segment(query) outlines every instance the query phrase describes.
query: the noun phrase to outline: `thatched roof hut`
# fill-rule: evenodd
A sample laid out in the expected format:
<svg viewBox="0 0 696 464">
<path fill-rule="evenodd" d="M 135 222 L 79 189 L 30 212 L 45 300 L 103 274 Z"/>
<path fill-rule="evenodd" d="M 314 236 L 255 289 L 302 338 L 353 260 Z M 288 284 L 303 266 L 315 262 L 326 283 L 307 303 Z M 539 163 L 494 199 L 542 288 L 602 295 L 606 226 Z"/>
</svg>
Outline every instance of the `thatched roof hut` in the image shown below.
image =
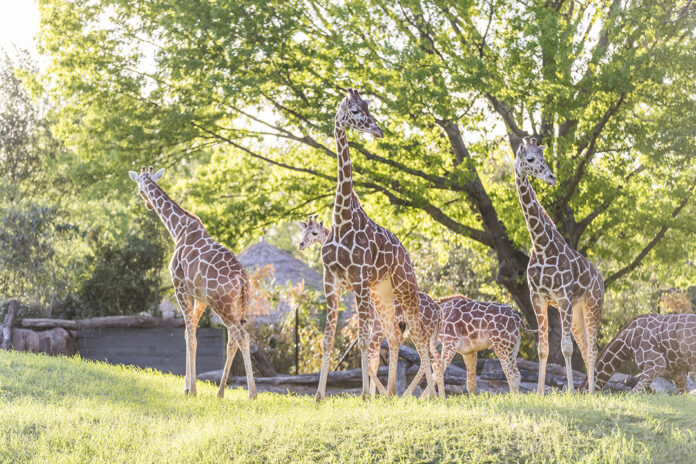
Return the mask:
<svg viewBox="0 0 696 464">
<path fill-rule="evenodd" d="M 274 269 L 274 276 L 277 283 L 282 284 L 286 284 L 289 280 L 292 284 L 296 284 L 304 279 L 305 284 L 312 289 L 319 290 L 323 289 L 322 282 L 322 277 L 319 272 L 311 268 L 305 263 L 287 252 L 279 249 L 264 241 L 260 241 L 239 253 L 238 259 L 248 272 L 253 272 L 257 269 L 272 264 Z"/>
</svg>

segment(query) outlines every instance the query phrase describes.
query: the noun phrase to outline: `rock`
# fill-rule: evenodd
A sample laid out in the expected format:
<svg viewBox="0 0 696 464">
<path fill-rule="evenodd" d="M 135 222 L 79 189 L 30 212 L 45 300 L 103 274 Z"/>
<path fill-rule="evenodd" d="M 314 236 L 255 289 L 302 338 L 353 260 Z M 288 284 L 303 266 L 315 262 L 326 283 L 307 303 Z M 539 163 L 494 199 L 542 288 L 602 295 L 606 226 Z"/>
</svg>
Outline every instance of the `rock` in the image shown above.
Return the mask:
<svg viewBox="0 0 696 464">
<path fill-rule="evenodd" d="M 662 393 L 673 394 L 677 392 L 675 385 L 671 382 L 661 377 L 656 377 L 651 384 L 652 390 L 656 393 Z"/>
<path fill-rule="evenodd" d="M 687 387 L 687 391 L 693 392 L 691 391 L 696 391 L 696 382 L 692 377 L 693 374 L 691 374 L 686 376 Z"/>
<path fill-rule="evenodd" d="M 159 311 L 163 319 L 173 319 L 176 315 L 178 309 L 176 305 L 171 301 L 167 298 L 163 298 L 159 306 Z"/>
<path fill-rule="evenodd" d="M 479 378 L 486 380 L 506 380 L 506 377 L 503 371 L 499 360 L 495 359 L 486 359 L 481 373 Z"/>
</svg>

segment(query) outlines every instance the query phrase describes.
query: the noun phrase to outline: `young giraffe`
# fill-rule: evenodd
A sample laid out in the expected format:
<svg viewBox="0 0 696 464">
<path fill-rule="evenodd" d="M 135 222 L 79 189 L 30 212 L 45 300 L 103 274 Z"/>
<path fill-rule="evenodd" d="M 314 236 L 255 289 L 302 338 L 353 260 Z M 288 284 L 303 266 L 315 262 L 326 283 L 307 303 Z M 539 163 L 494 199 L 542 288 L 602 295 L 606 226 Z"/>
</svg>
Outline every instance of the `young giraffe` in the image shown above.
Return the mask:
<svg viewBox="0 0 696 464">
<path fill-rule="evenodd" d="M 596 364 L 595 387 L 601 390 L 606 383 L 626 359 L 632 358 L 642 371 L 638 382 L 631 391 L 639 392 L 649 386 L 655 377 L 665 374 L 666 378 L 674 382 L 680 393 L 686 393 L 687 389 L 686 376 L 688 372 L 696 370 L 696 314 L 649 314 L 636 317 L 623 327 L 619 332 L 605 347 L 600 354 Z M 580 390 L 587 389 L 588 379 L 585 379 L 580 386 Z"/>
<path fill-rule="evenodd" d="M 460 295 L 454 295 L 437 300 L 442 313 L 442 321 L 438 337 L 443 346 L 440 361 L 436 363 L 438 388 L 444 392 L 444 373 L 457 352 L 462 353 L 467 369 L 467 391 L 472 394 L 476 393 L 477 352 L 491 347 L 499 359 L 511 392 L 518 393 L 521 376 L 517 366 L 517 355 L 520 347 L 522 319 L 510 306 L 497 303 L 475 301 Z M 422 375 L 419 371 L 412 383 L 412 387 L 420 381 Z"/>
<path fill-rule="evenodd" d="M 433 376 L 431 371 L 428 341 L 420 324 L 416 281 L 408 253 L 394 234 L 377 224 L 367 216 L 353 190 L 352 171 L 346 128 L 369 133 L 378 138 L 383 137 L 383 132 L 370 114 L 367 101 L 363 100 L 357 91 L 349 89 L 347 97 L 340 103 L 335 120 L 334 136 L 336 140 L 338 161 L 338 179 L 331 231 L 322 248 L 325 293 L 332 319 L 336 317 L 339 296 L 344 285 L 349 285 L 354 291 L 358 308 L 359 322 L 359 344 L 362 355 L 363 398 L 367 396 L 369 387 L 367 347 L 369 332 L 368 324 L 371 298 L 378 316 L 387 336 L 395 331 L 385 326 L 395 324 L 394 309 L 394 298 L 400 303 L 405 319 L 411 330 L 413 339 L 422 360 L 425 364 L 429 395 L 434 396 Z M 395 394 L 396 365 L 399 341 L 391 338 L 388 342 L 390 348 L 389 371 L 387 395 Z M 334 336 L 327 337 L 324 341 L 324 354 L 317 400 L 321 400 L 325 389 L 329 358 Z"/>
<path fill-rule="evenodd" d="M 594 368 L 597 355 L 597 339 L 604 297 L 604 281 L 592 263 L 568 245 L 540 204 L 528 179 L 528 175 L 537 177 L 552 185 L 556 185 L 556 179 L 549 169 L 543 155 L 545 146 L 537 146 L 536 141 L 527 137 L 517 150 L 515 166 L 515 182 L 520 202 L 533 245 L 527 270 L 531 301 L 535 311 L 539 328 L 539 369 L 538 392 L 544 394 L 546 367 L 549 349 L 548 344 L 548 303 L 555 305 L 559 310 L 562 326 L 561 350 L 564 357 L 567 371 L 568 391 L 573 392 L 571 357 L 573 350 L 571 332 L 579 347 L 590 378 L 590 393 L 594 391 Z"/>
<path fill-rule="evenodd" d="M 148 172 L 143 166 L 140 175 L 133 171 L 129 172 L 130 177 L 138 184 L 139 192 L 148 210 L 154 209 L 170 233 L 175 243 L 174 255 L 169 267 L 177 300 L 181 308 L 186 328 L 186 362 L 185 393 L 196 396 L 196 331 L 200 317 L 208 305 L 220 318 L 228 330 L 227 356 L 218 392 L 219 397 L 223 397 L 230 368 L 238 347 L 241 348 L 245 366 L 249 398 L 257 397 L 251 362 L 249 335 L 244 327 L 249 291 L 248 277 L 244 269 L 232 252 L 215 241 L 204 228 L 199 218 L 184 209 L 169 197 L 157 183 L 164 173 L 164 168 L 153 174 L 151 166 Z"/>
<path fill-rule="evenodd" d="M 381 394 L 386 394 L 386 389 L 378 378 L 377 373 L 380 358 L 381 342 L 385 335 L 382 326 L 374 312 L 374 308 L 371 304 L 370 318 L 371 322 L 371 334 L 368 349 L 368 357 L 369 375 L 372 381 L 370 385 L 370 393 L 373 397 L 378 388 Z M 441 319 L 441 312 L 439 307 L 430 296 L 422 292 L 418 292 L 421 323 L 430 341 L 429 343 L 432 362 L 435 363 L 439 356 L 436 347 L 437 337 Z M 307 221 L 299 221 L 303 231 L 303 236 L 298 247 L 301 252 L 308 246 L 316 242 L 324 244 L 331 230 L 325 226 L 322 221 L 318 221 L 317 216 L 309 216 Z M 401 343 L 406 337 L 406 326 L 400 306 L 395 299 L 395 315 L 398 325 L 392 324 L 388 325 L 395 330 L 398 326 L 399 333 L 390 334 L 390 337 L 399 337 Z M 330 333 L 335 333 L 336 319 L 330 320 L 327 313 L 327 326 L 331 323 Z M 418 383 L 414 380 L 407 390 L 409 395 Z M 423 364 L 421 364 L 418 381 L 422 376 L 424 372 Z M 439 389 L 440 396 L 444 396 L 444 386 Z M 347 286 L 345 290 L 352 290 Z"/>
</svg>

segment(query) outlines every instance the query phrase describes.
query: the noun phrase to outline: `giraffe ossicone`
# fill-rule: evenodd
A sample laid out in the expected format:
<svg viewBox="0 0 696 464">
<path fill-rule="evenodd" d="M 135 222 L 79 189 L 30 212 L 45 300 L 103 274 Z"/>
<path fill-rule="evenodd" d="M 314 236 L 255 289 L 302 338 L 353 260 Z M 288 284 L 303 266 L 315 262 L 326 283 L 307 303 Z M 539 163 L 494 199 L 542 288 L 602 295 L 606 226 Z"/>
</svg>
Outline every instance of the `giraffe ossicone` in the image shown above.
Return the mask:
<svg viewBox="0 0 696 464">
<path fill-rule="evenodd" d="M 251 362 L 249 334 L 244 327 L 249 296 L 249 281 L 245 270 L 232 252 L 213 239 L 204 228 L 199 218 L 183 208 L 168 196 L 156 182 L 164 175 L 164 168 L 154 173 L 151 166 L 148 171 L 143 167 L 140 174 L 130 170 L 129 175 L 138 185 L 138 192 L 149 209 L 154 209 L 170 233 L 175 243 L 174 253 L 169 267 L 177 300 L 181 308 L 185 323 L 186 353 L 185 393 L 196 395 L 196 330 L 201 316 L 208 305 L 218 315 L 228 330 L 227 356 L 217 395 L 223 397 L 229 373 L 235 353 L 239 347 L 244 359 L 249 397 L 256 398 L 256 391 Z"/>
<path fill-rule="evenodd" d="M 532 244 L 527 273 L 531 302 L 535 312 L 539 329 L 539 369 L 538 392 L 544 394 L 546 365 L 549 351 L 548 338 L 548 304 L 558 307 L 562 328 L 561 351 L 565 360 L 569 392 L 574 390 L 571 360 L 573 349 L 571 332 L 577 343 L 588 371 L 590 382 L 590 392 L 594 391 L 594 371 L 597 354 L 597 338 L 601 317 L 604 295 L 604 282 L 600 274 L 591 262 L 569 246 L 539 202 L 527 176 L 537 177 L 552 185 L 556 185 L 556 178 L 545 163 L 543 146 L 537 146 L 535 139 L 525 138 L 517 150 L 515 164 L 515 184 Z"/>
</svg>

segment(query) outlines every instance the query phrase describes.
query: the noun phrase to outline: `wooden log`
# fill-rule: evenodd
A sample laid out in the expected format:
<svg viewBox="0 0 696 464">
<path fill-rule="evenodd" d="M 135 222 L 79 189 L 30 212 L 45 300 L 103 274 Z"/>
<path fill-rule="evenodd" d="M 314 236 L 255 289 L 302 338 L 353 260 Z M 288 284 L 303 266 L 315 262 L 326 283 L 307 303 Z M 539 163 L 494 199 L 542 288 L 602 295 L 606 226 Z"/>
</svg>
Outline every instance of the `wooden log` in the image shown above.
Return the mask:
<svg viewBox="0 0 696 464">
<path fill-rule="evenodd" d="M 14 322 L 19 306 L 19 301 L 15 300 L 11 300 L 8 305 L 8 311 L 6 315 L 3 323 L 1 332 L 2 334 L 2 343 L 0 347 L 5 350 L 13 349 L 12 332 Z"/>
<path fill-rule="evenodd" d="M 258 345 L 254 344 L 250 348 L 252 358 L 262 377 L 274 377 L 278 375 L 274 368 L 272 364 L 268 359 L 262 347 Z"/>
<path fill-rule="evenodd" d="M 40 318 L 31 318 L 23 319 L 21 323 L 23 327 L 39 330 L 59 327 L 68 330 L 80 330 L 102 328 L 176 328 L 185 326 L 183 319 L 163 319 L 150 316 L 108 316 L 95 318 L 76 320 L 71 320 Z"/>
</svg>

